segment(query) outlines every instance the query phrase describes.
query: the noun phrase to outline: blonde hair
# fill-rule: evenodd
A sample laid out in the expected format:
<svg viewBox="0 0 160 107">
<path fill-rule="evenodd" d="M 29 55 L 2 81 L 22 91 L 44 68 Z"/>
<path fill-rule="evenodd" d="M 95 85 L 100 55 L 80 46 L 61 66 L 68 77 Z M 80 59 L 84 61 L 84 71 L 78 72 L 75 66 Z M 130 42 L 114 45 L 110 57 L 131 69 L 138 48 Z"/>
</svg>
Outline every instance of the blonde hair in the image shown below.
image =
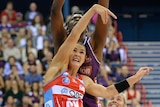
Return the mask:
<svg viewBox="0 0 160 107">
<path fill-rule="evenodd" d="M 123 96 L 124 103 L 124 107 L 127 107 L 127 101 L 126 96 L 123 92 L 119 94 Z"/>
</svg>

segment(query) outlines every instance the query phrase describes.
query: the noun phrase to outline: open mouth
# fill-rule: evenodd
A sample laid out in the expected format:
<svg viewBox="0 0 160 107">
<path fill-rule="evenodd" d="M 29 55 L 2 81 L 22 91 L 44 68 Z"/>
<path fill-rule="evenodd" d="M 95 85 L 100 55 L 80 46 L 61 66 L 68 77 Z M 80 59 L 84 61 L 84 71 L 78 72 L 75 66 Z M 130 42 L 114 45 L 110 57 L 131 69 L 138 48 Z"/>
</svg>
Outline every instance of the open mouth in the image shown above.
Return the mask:
<svg viewBox="0 0 160 107">
<path fill-rule="evenodd" d="M 109 107 L 118 107 L 118 106 L 114 104 Z"/>
<path fill-rule="evenodd" d="M 78 58 L 74 58 L 73 61 L 77 62 L 81 62 L 80 61 Z"/>
<path fill-rule="evenodd" d="M 110 107 L 117 107 L 119 106 L 113 105 Z"/>
</svg>

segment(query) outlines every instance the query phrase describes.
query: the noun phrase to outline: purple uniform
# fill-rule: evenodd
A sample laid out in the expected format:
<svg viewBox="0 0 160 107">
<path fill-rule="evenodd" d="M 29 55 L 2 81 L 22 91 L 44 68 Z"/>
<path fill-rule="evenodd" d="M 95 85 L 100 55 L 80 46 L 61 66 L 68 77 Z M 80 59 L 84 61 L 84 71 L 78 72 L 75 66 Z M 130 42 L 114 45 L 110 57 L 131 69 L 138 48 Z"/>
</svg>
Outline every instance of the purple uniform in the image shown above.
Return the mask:
<svg viewBox="0 0 160 107">
<path fill-rule="evenodd" d="M 84 74 L 88 76 L 89 76 L 94 82 L 96 78 L 99 71 L 100 65 L 100 63 L 97 59 L 93 51 L 89 41 L 90 41 L 90 37 L 86 37 L 85 42 L 84 40 L 84 44 L 86 48 L 86 56 L 87 56 L 85 61 L 81 67 L 80 68 L 79 73 Z M 97 100 L 95 97 L 86 93 L 85 94 L 83 99 L 83 103 L 84 107 L 98 107 Z"/>
</svg>

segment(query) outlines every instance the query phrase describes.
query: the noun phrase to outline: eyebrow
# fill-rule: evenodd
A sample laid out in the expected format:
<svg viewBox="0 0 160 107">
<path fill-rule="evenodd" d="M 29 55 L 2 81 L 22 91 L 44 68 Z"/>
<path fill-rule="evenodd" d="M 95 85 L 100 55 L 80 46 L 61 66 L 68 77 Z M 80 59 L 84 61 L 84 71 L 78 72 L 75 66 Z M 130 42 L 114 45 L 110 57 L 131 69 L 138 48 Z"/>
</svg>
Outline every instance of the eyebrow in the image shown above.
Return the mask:
<svg viewBox="0 0 160 107">
<path fill-rule="evenodd" d="M 120 96 L 116 97 L 122 99 L 124 99 Z"/>
<path fill-rule="evenodd" d="M 80 49 L 80 51 L 86 51 L 84 49 Z"/>
</svg>

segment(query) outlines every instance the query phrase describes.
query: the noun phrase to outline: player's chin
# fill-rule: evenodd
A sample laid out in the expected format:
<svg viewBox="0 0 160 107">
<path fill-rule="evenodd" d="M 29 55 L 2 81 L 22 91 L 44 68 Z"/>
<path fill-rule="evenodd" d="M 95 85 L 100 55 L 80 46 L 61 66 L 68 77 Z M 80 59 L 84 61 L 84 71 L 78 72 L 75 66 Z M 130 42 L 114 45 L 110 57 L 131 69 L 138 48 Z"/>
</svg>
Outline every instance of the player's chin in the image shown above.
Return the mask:
<svg viewBox="0 0 160 107">
<path fill-rule="evenodd" d="M 72 66 L 75 67 L 79 67 L 83 64 L 82 63 L 74 61 L 72 61 Z"/>
</svg>

